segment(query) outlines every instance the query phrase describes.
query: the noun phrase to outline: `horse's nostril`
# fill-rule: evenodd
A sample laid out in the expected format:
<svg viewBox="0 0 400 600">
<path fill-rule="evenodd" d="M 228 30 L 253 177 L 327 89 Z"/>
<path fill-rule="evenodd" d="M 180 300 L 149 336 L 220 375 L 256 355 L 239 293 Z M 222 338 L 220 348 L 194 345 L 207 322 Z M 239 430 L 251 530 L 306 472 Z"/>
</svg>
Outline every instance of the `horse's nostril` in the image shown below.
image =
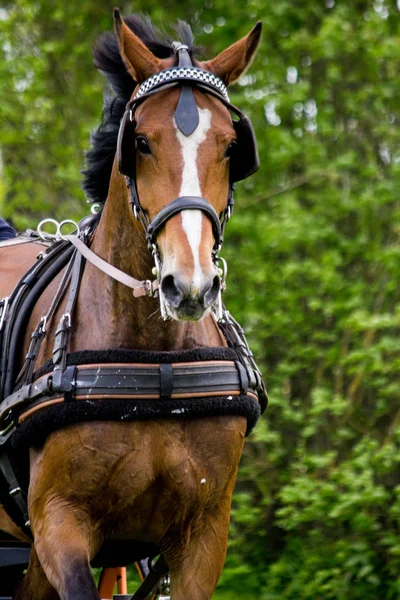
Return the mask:
<svg viewBox="0 0 400 600">
<path fill-rule="evenodd" d="M 161 288 L 162 292 L 169 303 L 171 305 L 176 308 L 181 302 L 183 298 L 183 295 L 176 284 L 174 276 L 170 274 L 163 277 L 161 283 Z"/>
<path fill-rule="evenodd" d="M 213 279 L 209 279 L 202 287 L 201 291 L 197 291 L 191 287 L 190 282 L 171 274 L 167 274 L 162 278 L 161 285 L 161 291 L 166 301 L 171 308 L 193 315 L 202 313 L 213 305 L 217 298 L 220 290 L 220 278 L 216 274 Z"/>
<path fill-rule="evenodd" d="M 217 275 L 213 278 L 211 286 L 205 291 L 204 296 L 204 304 L 205 308 L 209 308 L 216 300 L 218 296 L 220 289 L 220 277 Z"/>
</svg>

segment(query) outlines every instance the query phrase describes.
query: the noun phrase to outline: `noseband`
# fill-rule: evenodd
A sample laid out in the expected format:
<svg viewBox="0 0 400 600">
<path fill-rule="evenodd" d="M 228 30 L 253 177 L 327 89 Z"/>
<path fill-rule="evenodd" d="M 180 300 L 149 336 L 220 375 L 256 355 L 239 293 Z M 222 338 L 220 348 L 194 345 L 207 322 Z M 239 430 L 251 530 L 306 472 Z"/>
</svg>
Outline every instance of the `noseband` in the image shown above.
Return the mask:
<svg viewBox="0 0 400 600">
<path fill-rule="evenodd" d="M 230 103 L 226 87 L 222 80 L 208 71 L 194 67 L 187 46 L 174 42 L 173 46 L 178 59 L 178 66 L 155 74 L 141 84 L 134 98 L 128 103 L 120 126 L 117 147 L 117 162 L 119 170 L 125 177 L 130 193 L 130 203 L 134 216 L 144 227 L 148 247 L 154 256 L 158 280 L 160 276 L 160 260 L 157 239 L 158 234 L 167 221 L 184 210 L 200 210 L 211 222 L 214 236 L 213 259 L 216 264 L 219 260 L 218 254 L 222 246 L 225 226 L 232 214 L 234 202 L 233 195 L 236 182 L 253 174 L 260 167 L 255 136 L 250 120 L 236 107 Z M 180 85 L 181 90 L 175 113 L 175 121 L 178 128 L 185 136 L 192 135 L 199 123 L 198 109 L 193 94 L 193 87 L 216 98 L 240 119 L 231 121 L 237 135 L 237 141 L 233 154 L 230 158 L 230 182 L 227 203 L 225 208 L 219 216 L 212 205 L 205 199 L 199 196 L 187 196 L 179 197 L 168 204 L 150 221 L 140 202 L 136 179 L 135 113 L 139 105 L 162 90 Z"/>
<path fill-rule="evenodd" d="M 176 199 L 164 207 L 147 226 L 146 238 L 149 247 L 153 248 L 158 234 L 161 229 L 169 219 L 184 210 L 191 209 L 201 210 L 210 220 L 212 225 L 215 242 L 214 249 L 216 253 L 222 244 L 222 231 L 220 219 L 212 205 L 201 197 L 183 196 Z"/>
</svg>

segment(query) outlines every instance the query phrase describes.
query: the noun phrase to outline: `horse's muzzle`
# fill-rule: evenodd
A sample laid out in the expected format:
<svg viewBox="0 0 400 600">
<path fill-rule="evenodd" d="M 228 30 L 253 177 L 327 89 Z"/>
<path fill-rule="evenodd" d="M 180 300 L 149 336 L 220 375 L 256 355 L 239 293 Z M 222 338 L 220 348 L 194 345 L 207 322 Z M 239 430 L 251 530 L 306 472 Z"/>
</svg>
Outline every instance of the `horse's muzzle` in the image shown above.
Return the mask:
<svg viewBox="0 0 400 600">
<path fill-rule="evenodd" d="M 182 278 L 175 276 L 170 273 L 162 277 L 161 284 L 161 290 L 169 316 L 176 320 L 187 320 L 198 321 L 203 318 L 208 311 L 216 301 L 220 292 L 220 277 L 216 274 L 203 282 L 200 289 L 193 287 L 192 283 Z"/>
</svg>

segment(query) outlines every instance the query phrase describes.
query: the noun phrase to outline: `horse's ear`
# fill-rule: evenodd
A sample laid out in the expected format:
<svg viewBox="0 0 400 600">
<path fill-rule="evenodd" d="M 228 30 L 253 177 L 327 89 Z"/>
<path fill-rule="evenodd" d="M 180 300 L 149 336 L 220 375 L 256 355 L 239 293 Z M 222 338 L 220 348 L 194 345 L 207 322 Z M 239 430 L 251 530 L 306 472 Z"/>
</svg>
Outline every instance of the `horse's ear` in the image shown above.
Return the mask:
<svg viewBox="0 0 400 600">
<path fill-rule="evenodd" d="M 247 35 L 223 51 L 213 59 L 201 64 L 202 68 L 210 71 L 222 79 L 227 86 L 234 83 L 247 69 L 251 65 L 260 41 L 262 25 L 260 20 Z"/>
<path fill-rule="evenodd" d="M 141 83 L 150 76 L 160 71 L 164 68 L 162 60 L 157 58 L 145 45 L 138 36 L 133 33 L 123 20 L 121 16 L 118 8 L 114 8 L 114 30 L 119 45 L 121 56 L 127 69 L 137 83 Z"/>
</svg>

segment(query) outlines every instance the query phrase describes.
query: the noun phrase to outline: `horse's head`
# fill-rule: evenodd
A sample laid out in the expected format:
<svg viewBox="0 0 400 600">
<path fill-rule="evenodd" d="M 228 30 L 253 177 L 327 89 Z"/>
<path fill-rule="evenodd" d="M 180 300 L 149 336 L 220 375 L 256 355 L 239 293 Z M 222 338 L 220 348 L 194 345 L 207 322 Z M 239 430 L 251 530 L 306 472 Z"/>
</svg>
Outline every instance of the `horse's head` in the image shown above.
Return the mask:
<svg viewBox="0 0 400 600">
<path fill-rule="evenodd" d="M 178 320 L 200 320 L 218 300 L 220 292 L 220 276 L 216 258 L 222 239 L 223 227 L 230 214 L 227 205 L 233 182 L 249 174 L 239 175 L 248 157 L 238 155 L 238 128 L 234 126 L 227 97 L 225 87 L 235 81 L 251 63 L 258 45 L 261 31 L 261 23 L 257 24 L 249 34 L 210 61 L 200 63 L 191 58 L 191 47 L 176 44 L 167 58 L 158 58 L 125 24 L 116 9 L 115 14 L 115 29 L 122 58 L 129 72 L 137 84 L 120 133 L 119 158 L 120 171 L 129 177 L 132 219 L 138 218 L 146 228 L 149 251 L 153 250 L 157 266 L 163 315 Z M 213 83 L 221 86 L 221 93 L 207 85 L 207 81 L 190 81 L 190 72 L 180 84 L 175 78 L 166 86 L 164 77 L 166 70 L 178 66 L 184 69 L 195 67 L 204 71 L 198 76 L 210 77 Z M 246 148 L 242 147 L 240 152 L 246 154 Z"/>
</svg>

